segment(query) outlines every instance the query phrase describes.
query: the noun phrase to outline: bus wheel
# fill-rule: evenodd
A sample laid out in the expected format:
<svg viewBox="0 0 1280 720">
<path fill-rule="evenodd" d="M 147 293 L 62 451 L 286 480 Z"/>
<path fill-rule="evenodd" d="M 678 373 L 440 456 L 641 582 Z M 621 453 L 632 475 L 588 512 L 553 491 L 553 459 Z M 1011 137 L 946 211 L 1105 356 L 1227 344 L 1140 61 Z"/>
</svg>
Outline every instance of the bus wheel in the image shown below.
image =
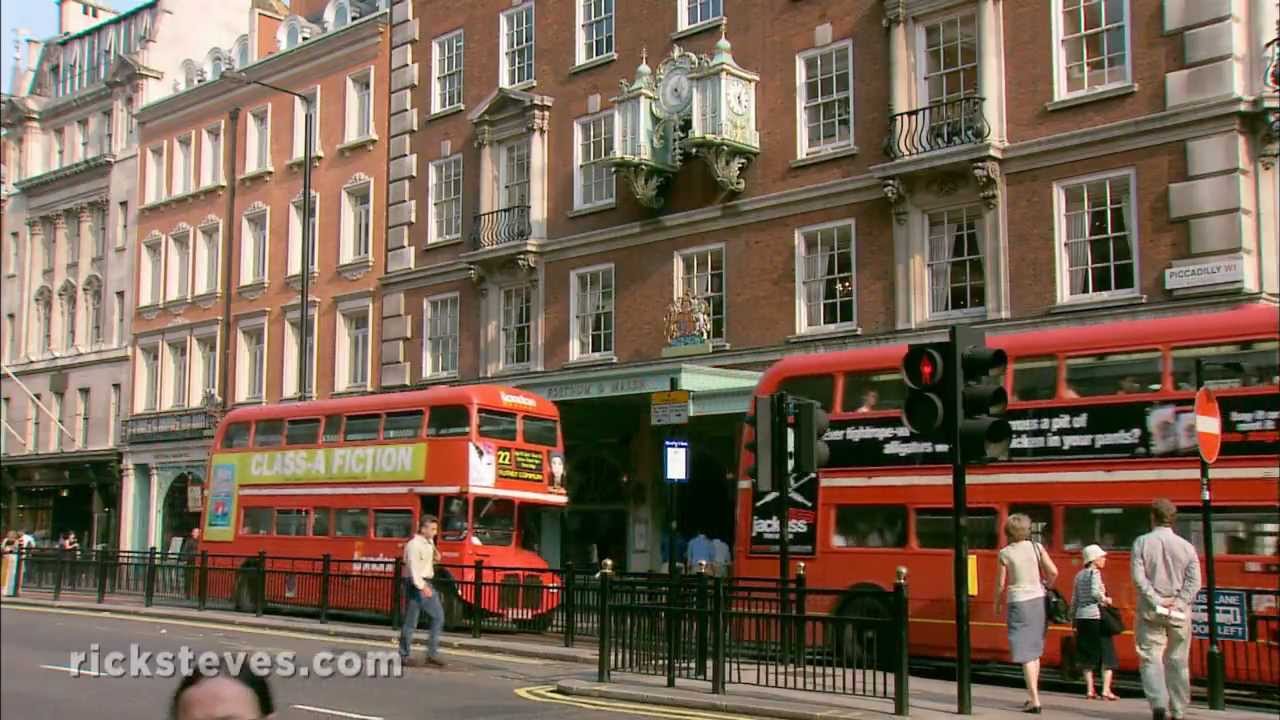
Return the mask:
<svg viewBox="0 0 1280 720">
<path fill-rule="evenodd" d="M 838 625 L 836 640 L 837 658 L 845 667 L 875 669 L 890 671 L 895 667 L 894 629 L 891 625 L 892 615 L 886 601 L 866 594 L 850 594 L 839 606 L 836 616 L 845 620 Z M 873 586 L 861 586 L 853 589 L 859 592 L 882 590 Z"/>
</svg>

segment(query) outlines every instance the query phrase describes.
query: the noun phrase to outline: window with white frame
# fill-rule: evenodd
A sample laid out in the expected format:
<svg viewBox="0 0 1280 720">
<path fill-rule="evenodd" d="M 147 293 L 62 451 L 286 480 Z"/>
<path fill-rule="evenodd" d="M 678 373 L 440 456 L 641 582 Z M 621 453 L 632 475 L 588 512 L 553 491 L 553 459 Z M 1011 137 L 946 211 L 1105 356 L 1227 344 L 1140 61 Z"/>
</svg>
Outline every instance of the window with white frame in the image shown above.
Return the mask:
<svg viewBox="0 0 1280 720">
<path fill-rule="evenodd" d="M 797 282 L 800 306 L 800 330 L 831 329 L 853 325 L 856 321 L 854 239 L 854 225 L 850 220 L 803 229 L 798 232 L 797 255 Z"/>
<path fill-rule="evenodd" d="M 506 87 L 518 86 L 535 79 L 534 62 L 534 6 L 531 2 L 504 12 L 501 17 L 501 86 Z"/>
<path fill-rule="evenodd" d="M 6 264 L 5 271 L 7 275 L 15 275 L 18 271 L 20 263 L 21 252 L 20 245 L 21 241 L 19 231 L 12 231 L 10 234 L 10 241 L 5 252 Z"/>
<path fill-rule="evenodd" d="M 346 216 L 343 235 L 343 262 L 350 262 L 369 258 L 371 250 L 372 224 L 372 182 L 364 182 L 357 185 L 346 187 L 343 192 L 344 211 Z"/>
<path fill-rule="evenodd" d="M 503 208 L 526 207 L 530 204 L 530 141 L 528 137 L 523 137 L 502 145 L 502 161 L 500 173 L 502 196 L 501 200 Z"/>
<path fill-rule="evenodd" d="M 65 218 L 65 222 L 67 245 L 67 265 L 72 266 L 77 264 L 80 258 L 81 234 L 80 216 L 79 212 L 71 212 L 66 214 Z"/>
<path fill-rule="evenodd" d="M 158 238 L 148 242 L 144 247 L 143 255 L 144 265 L 144 277 L 146 281 L 143 287 L 144 292 L 143 305 L 152 305 L 160 303 L 163 297 L 163 251 L 162 240 Z"/>
<path fill-rule="evenodd" d="M 1135 227 L 1133 223 L 1132 204 L 1134 177 L 1131 171 L 1113 175 L 1096 177 L 1058 183 L 1057 190 L 1061 221 L 1059 232 L 1061 278 L 1059 282 L 1064 299 L 1130 294 L 1136 291 Z"/>
<path fill-rule="evenodd" d="M 115 291 L 114 296 L 115 301 L 114 308 L 114 327 L 113 344 L 118 347 L 122 346 L 126 343 L 125 322 L 126 313 L 125 296 L 124 291 Z"/>
<path fill-rule="evenodd" d="M 283 371 L 286 396 L 295 397 L 302 395 L 299 389 L 299 347 L 302 331 L 302 319 L 300 311 L 294 310 L 289 313 L 286 324 L 287 343 Z M 315 310 L 314 307 L 308 309 L 307 317 L 306 368 L 307 366 L 305 392 L 309 397 L 314 395 L 315 382 L 316 338 Z"/>
<path fill-rule="evenodd" d="M 190 239 L 191 235 L 189 231 L 181 231 L 170 236 L 169 245 L 169 254 L 167 266 L 168 272 L 168 287 L 165 299 L 172 301 L 185 299 L 189 296 L 190 262 Z"/>
<path fill-rule="evenodd" d="M 199 241 L 196 250 L 196 289 L 198 294 L 206 294 L 218 292 L 220 288 L 220 272 L 221 268 L 220 247 L 220 224 L 201 226 L 198 231 Z"/>
<path fill-rule="evenodd" d="M 371 68 L 349 76 L 347 82 L 346 137 L 347 141 L 371 137 L 373 133 L 373 101 L 372 97 L 373 70 Z"/>
<path fill-rule="evenodd" d="M 119 383 L 111 385 L 111 393 L 109 398 L 108 419 L 108 433 L 107 444 L 113 446 L 115 445 L 118 434 L 120 422 L 120 416 L 122 404 L 122 387 Z"/>
<path fill-rule="evenodd" d="M 218 370 L 217 335 L 196 338 L 196 349 L 194 374 L 199 380 L 200 398 L 201 402 L 212 393 L 217 392 Z"/>
<path fill-rule="evenodd" d="M 56 421 L 65 425 L 64 404 L 64 394 L 60 392 L 52 392 L 51 397 L 50 410 L 51 414 Z M 52 449 L 57 452 L 61 452 L 64 448 L 64 434 L 61 427 L 57 424 L 52 424 L 51 433 L 53 438 Z"/>
<path fill-rule="evenodd" d="M 436 39 L 433 44 L 433 61 L 435 84 L 435 91 L 433 95 L 433 112 L 439 112 L 463 105 L 464 55 L 464 31 L 460 29 Z"/>
<path fill-rule="evenodd" d="M 692 28 L 714 20 L 723 17 L 723 0 L 677 0 L 677 9 L 678 21 L 680 30 Z"/>
<path fill-rule="evenodd" d="M 432 162 L 430 166 L 431 184 L 431 220 L 429 241 L 443 241 L 461 238 L 463 210 L 462 189 L 463 157 L 460 153 L 446 158 Z"/>
<path fill-rule="evenodd" d="M 222 128 L 220 123 L 204 129 L 203 134 L 201 181 L 202 186 L 218 185 L 222 180 Z"/>
<path fill-rule="evenodd" d="M 41 400 L 41 394 L 35 393 L 32 399 L 32 406 L 28 414 L 29 420 L 29 426 L 28 437 L 32 440 L 28 451 L 34 453 L 38 453 L 42 451 L 41 424 L 41 412 L 37 409 Z"/>
<path fill-rule="evenodd" d="M 853 145 L 852 128 L 853 118 L 852 71 L 852 45 L 850 41 L 843 41 L 834 45 L 801 53 L 797 56 L 799 117 L 800 157 L 809 156 L 849 147 Z"/>
<path fill-rule="evenodd" d="M 100 136 L 100 154 L 108 154 L 114 152 L 113 114 L 110 110 L 101 112 L 99 116 Z"/>
<path fill-rule="evenodd" d="M 459 325 L 459 298 L 457 294 L 427 298 L 425 302 L 424 323 L 424 376 L 433 377 L 456 374 L 458 369 Z"/>
<path fill-rule="evenodd" d="M 268 169 L 270 165 L 270 116 L 269 107 L 262 107 L 250 113 L 247 131 L 246 169 L 252 171 Z"/>
<path fill-rule="evenodd" d="M 313 153 L 319 152 L 319 107 L 320 97 L 319 88 L 314 88 L 301 94 L 308 99 L 305 103 L 302 98 L 294 98 L 293 156 L 295 160 L 304 158 L 306 153 L 306 124 L 309 115 L 311 123 L 311 136 Z"/>
<path fill-rule="evenodd" d="M 1130 66 L 1128 18 L 1128 0 L 1055 0 L 1054 24 L 1058 49 L 1056 56 L 1058 75 L 1057 89 L 1059 96 L 1066 97 L 1130 82 Z"/>
<path fill-rule="evenodd" d="M 95 285 L 85 289 L 86 313 L 89 333 L 88 338 L 90 347 L 99 347 L 103 341 L 103 297 L 100 285 Z"/>
<path fill-rule="evenodd" d="M 303 221 L 304 215 L 303 198 L 297 198 L 291 202 L 289 246 L 287 265 L 289 275 L 296 275 L 300 272 L 302 243 L 304 236 L 308 240 L 309 268 L 312 272 L 316 271 L 318 264 L 316 239 L 318 235 L 318 194 L 312 193 L 308 217 L 310 222 L 305 225 Z"/>
<path fill-rule="evenodd" d="M 268 255 L 268 214 L 266 210 L 245 215 L 244 221 L 241 272 L 241 285 L 265 283 L 267 279 Z"/>
<path fill-rule="evenodd" d="M 923 36 L 923 79 L 926 103 L 931 106 L 940 104 L 977 94 L 978 57 L 975 14 L 967 13 L 924 24 L 921 31 Z"/>
<path fill-rule="evenodd" d="M 71 290 L 62 295 L 62 321 L 64 334 L 63 347 L 64 352 L 73 352 L 76 346 L 77 306 L 76 292 Z"/>
<path fill-rule="evenodd" d="M 139 369 L 141 374 L 141 394 L 140 403 L 144 411 L 153 412 L 159 409 L 159 374 L 160 370 L 159 359 L 159 345 L 141 348 L 141 360 Z"/>
<path fill-rule="evenodd" d="M 613 167 L 604 162 L 614 151 L 614 119 L 611 110 L 591 117 L 578 120 L 575 124 L 576 139 L 575 176 L 575 208 L 586 209 L 614 203 L 615 179 Z"/>
<path fill-rule="evenodd" d="M 56 251 L 53 223 L 43 222 L 41 242 L 41 263 L 43 272 L 47 273 L 52 272 L 54 264 Z"/>
<path fill-rule="evenodd" d="M 128 201 L 119 201 L 117 205 L 116 232 L 114 240 L 114 247 L 117 249 L 123 249 L 126 245 L 128 230 L 128 219 L 129 205 Z"/>
<path fill-rule="evenodd" d="M 90 388 L 79 388 L 77 392 L 76 430 L 79 448 L 87 448 L 90 443 Z"/>
<path fill-rule="evenodd" d="M 571 299 L 573 320 L 572 359 L 612 356 L 614 349 L 614 269 L 612 265 L 575 270 L 571 276 Z"/>
<path fill-rule="evenodd" d="M 91 226 L 93 258 L 98 260 L 104 256 L 105 252 L 107 226 L 107 213 L 105 205 L 95 205 L 92 210 L 91 215 Z"/>
<path fill-rule="evenodd" d="M 168 344 L 169 366 L 169 378 L 166 384 L 166 388 L 170 394 L 169 401 L 169 408 L 179 408 L 186 407 L 188 403 L 188 345 L 185 338 L 180 341 Z"/>
<path fill-rule="evenodd" d="M 932 212 L 927 215 L 927 271 L 930 315 L 936 317 L 979 310 L 985 306 L 985 274 L 981 224 L 982 214 L 979 208 L 967 207 Z"/>
<path fill-rule="evenodd" d="M 77 160 L 82 161 L 90 158 L 90 148 L 91 134 L 89 128 L 89 121 L 87 118 L 77 121 L 76 125 L 80 148 Z"/>
<path fill-rule="evenodd" d="M 678 285 L 676 289 L 677 298 L 682 297 L 687 293 L 703 300 L 707 303 L 710 316 L 710 339 L 714 341 L 725 341 L 725 294 L 724 249 L 722 245 L 708 248 L 699 248 L 681 252 L 678 256 Z"/>
<path fill-rule="evenodd" d="M 148 203 L 158 202 L 164 198 L 164 151 L 163 146 L 148 147 L 147 156 L 146 195 Z"/>
<path fill-rule="evenodd" d="M 502 289 L 501 299 L 501 334 L 502 368 L 514 368 L 527 367 L 532 362 L 532 317 L 534 297 L 533 285 L 523 284 Z"/>
<path fill-rule="evenodd" d="M 193 163 L 194 159 L 191 133 L 180 137 L 175 140 L 176 154 L 173 170 L 176 179 L 171 185 L 177 194 L 186 194 L 192 190 L 193 174 Z"/>
<path fill-rule="evenodd" d="M 261 401 L 265 395 L 266 347 L 265 326 L 259 321 L 252 324 L 242 323 L 239 330 L 240 349 L 237 365 L 237 386 L 240 401 Z"/>
<path fill-rule="evenodd" d="M 6 344 L 5 357 L 8 362 L 12 362 L 17 359 L 19 348 L 16 320 L 16 315 L 12 313 L 5 315 L 5 336 Z"/>
<path fill-rule="evenodd" d="M 370 325 L 370 310 L 367 304 L 340 311 L 341 334 L 339 351 L 343 359 L 342 365 L 345 372 L 338 380 L 338 387 L 344 390 L 354 390 L 367 388 L 369 381 L 369 367 L 371 360 Z"/>
<path fill-rule="evenodd" d="M 578 15 L 577 20 L 578 46 L 577 63 L 584 63 L 606 56 L 614 52 L 614 0 L 577 0 Z"/>
</svg>

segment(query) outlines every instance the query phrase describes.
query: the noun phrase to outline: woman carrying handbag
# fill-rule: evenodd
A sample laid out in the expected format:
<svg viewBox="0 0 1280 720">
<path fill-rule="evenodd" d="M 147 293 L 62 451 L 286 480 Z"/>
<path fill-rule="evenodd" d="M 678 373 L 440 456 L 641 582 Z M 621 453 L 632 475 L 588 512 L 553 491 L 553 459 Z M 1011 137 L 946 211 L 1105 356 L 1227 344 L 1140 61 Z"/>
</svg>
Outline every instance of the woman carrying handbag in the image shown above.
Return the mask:
<svg viewBox="0 0 1280 720">
<path fill-rule="evenodd" d="M 1008 544 L 999 552 L 994 611 L 999 618 L 1007 590 L 1007 616 L 1006 621 L 1012 661 L 1022 666 L 1029 698 L 1022 708 L 1022 712 L 1038 714 L 1042 711 L 1038 689 L 1040 659 L 1043 654 L 1048 623 L 1046 608 L 1047 587 L 1051 587 L 1059 572 L 1047 554 L 1042 552 L 1037 544 L 1030 540 L 1031 520 L 1029 516 L 1018 513 L 1008 516 L 1004 530 Z"/>
<path fill-rule="evenodd" d="M 1104 614 L 1112 610 L 1112 600 L 1107 594 L 1100 570 L 1106 565 L 1106 553 L 1100 546 L 1093 544 L 1084 548 L 1082 554 L 1084 565 L 1074 579 L 1071 607 L 1075 626 L 1078 656 L 1085 680 L 1088 699 L 1118 700 L 1111 690 L 1113 670 L 1118 666 L 1111 629 L 1104 621 Z M 1101 669 L 1102 685 L 1101 695 L 1095 693 L 1094 672 Z"/>
</svg>

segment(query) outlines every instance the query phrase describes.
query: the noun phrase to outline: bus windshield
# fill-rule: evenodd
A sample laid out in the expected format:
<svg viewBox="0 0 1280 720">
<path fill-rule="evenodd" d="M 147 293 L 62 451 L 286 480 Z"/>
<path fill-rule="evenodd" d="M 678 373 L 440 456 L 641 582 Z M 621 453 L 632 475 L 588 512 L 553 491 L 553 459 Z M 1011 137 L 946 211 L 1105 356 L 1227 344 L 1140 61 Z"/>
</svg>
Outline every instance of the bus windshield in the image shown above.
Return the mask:
<svg viewBox="0 0 1280 720">
<path fill-rule="evenodd" d="M 476 498 L 473 510 L 474 536 L 476 540 L 485 545 L 508 546 L 513 542 L 515 531 L 515 504 L 513 500 L 493 498 Z"/>
</svg>

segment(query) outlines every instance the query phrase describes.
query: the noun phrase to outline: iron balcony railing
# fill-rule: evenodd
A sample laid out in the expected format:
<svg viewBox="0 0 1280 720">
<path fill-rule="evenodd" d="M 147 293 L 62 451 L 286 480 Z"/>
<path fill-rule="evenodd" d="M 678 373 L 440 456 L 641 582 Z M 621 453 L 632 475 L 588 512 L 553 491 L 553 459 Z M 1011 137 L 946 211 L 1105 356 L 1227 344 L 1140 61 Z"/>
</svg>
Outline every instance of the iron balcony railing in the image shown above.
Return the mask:
<svg viewBox="0 0 1280 720">
<path fill-rule="evenodd" d="M 123 438 L 126 443 L 161 442 L 165 441 L 211 437 L 216 427 L 216 418 L 203 408 L 178 412 L 132 417 L 124 421 L 123 428 Z"/>
<path fill-rule="evenodd" d="M 530 207 L 526 205 L 513 206 L 490 212 L 475 215 L 471 233 L 471 247 L 476 250 L 496 247 L 511 243 L 522 243 L 531 237 Z"/>
<path fill-rule="evenodd" d="M 890 116 L 889 133 L 885 140 L 884 154 L 894 160 L 918 155 L 942 149 L 985 142 L 990 136 L 990 126 L 983 112 L 984 98 L 976 96 L 969 96 L 960 99 L 936 104 Z"/>
</svg>

